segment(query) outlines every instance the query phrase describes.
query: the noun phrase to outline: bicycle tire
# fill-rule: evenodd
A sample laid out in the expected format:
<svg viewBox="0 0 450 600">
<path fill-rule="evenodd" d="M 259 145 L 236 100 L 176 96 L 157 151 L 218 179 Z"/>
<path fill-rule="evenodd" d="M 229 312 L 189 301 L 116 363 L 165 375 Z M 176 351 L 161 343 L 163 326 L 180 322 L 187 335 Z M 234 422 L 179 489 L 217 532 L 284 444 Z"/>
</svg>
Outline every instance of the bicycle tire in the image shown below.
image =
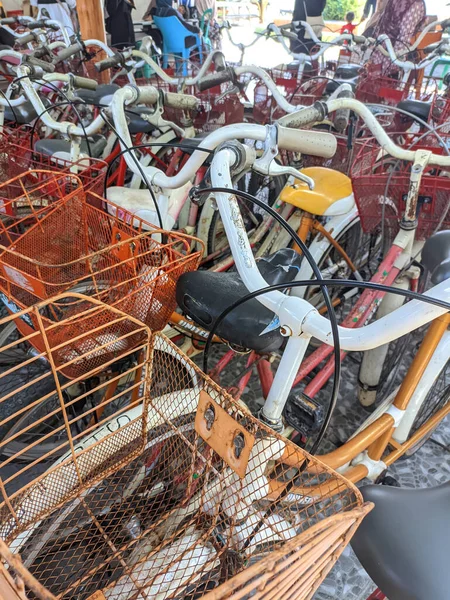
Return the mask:
<svg viewBox="0 0 450 600">
<path fill-rule="evenodd" d="M 28 426 L 39 421 L 42 416 L 51 414 L 61 404 L 55 388 L 55 394 L 33 407 L 14 422 L 3 437 L 3 441 L 8 443 L 1 448 L 1 454 L 6 457 L 13 457 L 20 454 L 20 460 L 30 462 L 40 459 L 49 453 L 55 458 L 61 455 L 65 450 L 64 443 L 67 439 L 65 430 L 60 431 L 65 435 L 61 437 L 49 438 L 45 442 L 37 444 L 29 449 L 30 443 L 46 433 L 42 429 L 48 428 L 48 420 L 43 421 L 33 433 L 33 428 L 23 434 L 23 440 L 19 437 L 9 443 L 6 441 Z M 160 396 L 161 392 L 168 393 L 181 389 L 187 389 L 195 387 L 196 383 L 194 372 L 177 362 L 176 371 L 174 369 L 173 360 L 177 360 L 176 356 L 166 352 L 166 358 L 159 363 L 167 367 L 165 371 L 159 371 L 153 379 L 149 392 L 151 397 Z M 35 394 L 28 398 L 29 405 L 44 395 L 52 392 L 50 385 L 43 394 L 42 388 L 38 389 Z M 108 406 L 113 413 L 122 408 L 121 402 L 112 403 Z M 54 424 L 54 430 L 59 429 L 64 421 L 60 422 L 56 420 Z M 61 411 L 51 418 L 62 418 Z M 101 398 L 96 402 L 92 403 L 92 407 L 101 402 Z M 174 372 L 178 372 L 178 378 L 172 377 Z M 124 396 L 119 396 L 119 400 L 125 401 Z M 107 387 L 103 387 L 103 392 L 107 392 Z M 74 435 L 78 435 L 81 431 L 75 431 Z M 57 447 L 63 445 L 58 452 Z M 155 348 L 154 352 L 161 352 Z M 108 415 L 107 411 L 102 418 Z M 51 383 L 54 389 L 53 379 Z"/>
</svg>

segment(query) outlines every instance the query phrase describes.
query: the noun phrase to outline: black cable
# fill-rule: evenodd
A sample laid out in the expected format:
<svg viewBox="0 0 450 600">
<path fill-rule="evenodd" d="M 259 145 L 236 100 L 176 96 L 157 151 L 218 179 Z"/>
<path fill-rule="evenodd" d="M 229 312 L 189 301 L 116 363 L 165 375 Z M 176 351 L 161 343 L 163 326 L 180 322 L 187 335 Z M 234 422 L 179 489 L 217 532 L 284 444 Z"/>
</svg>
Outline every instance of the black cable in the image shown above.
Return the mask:
<svg viewBox="0 0 450 600">
<path fill-rule="evenodd" d="M 37 117 L 30 128 L 30 150 L 34 150 L 33 143 L 33 141 L 36 129 L 37 124 L 41 118 L 43 114 L 44 114 L 54 108 L 58 108 L 62 106 L 66 106 L 69 104 L 66 100 L 61 102 L 47 106 Z"/>
<path fill-rule="evenodd" d="M 46 86 L 50 86 L 50 87 L 64 98 L 74 111 L 79 121 L 79 123 L 83 131 L 84 136 L 86 140 L 87 148 L 88 155 L 92 157 L 91 147 L 89 139 L 86 132 L 86 129 L 82 121 L 81 116 L 78 110 L 74 101 L 69 99 L 69 98 L 65 92 L 52 83 L 47 81 L 43 79 L 40 79 L 35 81 L 42 83 Z"/>
<path fill-rule="evenodd" d="M 197 151 L 207 152 L 211 154 L 215 151 L 210 149 L 200 147 L 200 146 L 193 148 L 193 146 L 187 142 L 179 142 L 173 143 L 169 142 L 165 143 L 161 143 L 156 141 L 137 145 L 125 149 L 120 152 L 108 166 L 106 173 L 105 181 L 104 186 L 104 195 L 106 195 L 107 185 L 108 178 L 112 170 L 112 166 L 116 160 L 126 153 L 132 150 L 140 149 L 144 149 L 149 147 L 156 146 L 163 148 L 165 147 L 176 148 L 184 149 L 192 151 L 193 149 Z"/>
<path fill-rule="evenodd" d="M 327 280 L 313 280 L 309 279 L 285 283 L 273 284 L 251 293 L 239 299 L 223 311 L 214 322 L 207 339 L 204 353 L 206 354 L 210 348 L 217 330 L 220 324 L 230 312 L 244 303 L 257 297 L 265 293 L 275 291 L 284 291 L 296 287 L 307 287 L 313 284 L 323 288 L 326 287 L 363 288 L 395 294 L 411 299 L 434 305 L 450 311 L 450 303 L 409 290 L 405 290 L 377 283 L 369 282 L 362 282 L 355 280 L 341 280 L 337 279 Z M 323 436 L 321 430 L 309 453 L 314 454 L 317 449 Z"/>
<path fill-rule="evenodd" d="M 300 248 L 304 256 L 310 265 L 313 272 L 318 281 L 322 281 L 323 277 L 308 248 L 295 231 L 278 212 L 257 198 L 245 192 L 233 189 L 217 187 L 211 187 L 206 189 L 201 189 L 201 194 L 208 193 L 223 193 L 232 194 L 247 200 L 262 208 L 272 216 L 289 233 L 293 240 Z M 334 349 L 334 365 L 333 384 L 331 398 L 325 419 L 318 436 L 322 439 L 335 408 L 337 401 L 339 391 L 341 375 L 340 345 L 337 320 L 328 291 L 327 286 L 321 286 L 324 301 L 328 311 L 332 333 Z M 207 372 L 207 364 L 208 354 L 212 340 L 211 334 L 205 347 L 203 366 L 204 372 Z M 213 328 L 216 329 L 216 321 Z"/>
<path fill-rule="evenodd" d="M 131 152 L 131 156 L 138 169 L 143 180 L 149 192 L 157 213 L 159 224 L 160 229 L 163 230 L 164 226 L 159 206 L 158 205 L 156 197 L 152 188 L 136 156 Z M 104 111 L 100 109 L 100 114 L 105 122 L 111 129 L 119 140 L 122 145 L 129 151 L 133 149 L 127 146 L 127 145 L 114 126 L 105 115 Z M 162 235 L 163 243 L 166 236 Z"/>
</svg>

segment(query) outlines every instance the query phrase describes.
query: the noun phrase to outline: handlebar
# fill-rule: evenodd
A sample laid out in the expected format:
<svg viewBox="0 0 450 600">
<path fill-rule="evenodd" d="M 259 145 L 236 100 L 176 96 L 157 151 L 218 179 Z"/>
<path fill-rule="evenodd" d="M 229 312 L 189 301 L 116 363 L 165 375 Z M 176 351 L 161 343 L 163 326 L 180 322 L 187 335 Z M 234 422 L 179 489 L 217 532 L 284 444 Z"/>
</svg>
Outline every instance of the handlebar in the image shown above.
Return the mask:
<svg viewBox="0 0 450 600">
<path fill-rule="evenodd" d="M 17 23 L 18 21 L 16 17 L 6 17 L 8 18 L 4 18 L 0 19 L 0 25 L 13 25 Z"/>
<path fill-rule="evenodd" d="M 15 42 L 18 45 L 22 47 L 31 42 L 36 40 L 36 36 L 34 33 L 30 33 L 19 37 L 16 37 Z"/>
<path fill-rule="evenodd" d="M 94 80 L 87 78 L 79 76 L 73 76 L 72 79 L 74 87 L 88 90 L 92 90 L 94 91 L 98 88 L 98 83 Z"/>
<path fill-rule="evenodd" d="M 116 67 L 124 64 L 125 58 L 122 53 L 119 52 L 112 56 L 95 63 L 95 69 L 100 73 L 108 69 Z"/>
<path fill-rule="evenodd" d="M 350 116 L 350 110 L 346 108 L 336 110 L 333 122 L 336 130 L 341 133 L 346 130 L 349 122 Z M 348 88 L 341 91 L 337 98 L 354 98 L 354 93 L 349 85 Z"/>
<path fill-rule="evenodd" d="M 235 72 L 233 68 L 227 67 L 224 70 L 206 75 L 199 80 L 197 85 L 198 89 L 202 92 L 225 83 L 234 82 L 236 78 Z"/>
<path fill-rule="evenodd" d="M 28 29 L 32 30 L 34 29 L 38 29 L 49 28 L 55 31 L 59 30 L 59 25 L 56 24 L 48 20 L 40 19 L 42 20 L 37 20 L 33 22 L 28 22 L 27 25 Z"/>
<path fill-rule="evenodd" d="M 73 44 L 66 48 L 61 50 L 57 55 L 54 60 L 54 64 L 58 64 L 68 59 L 79 52 L 84 50 L 84 45 L 82 42 L 78 42 Z"/>
<path fill-rule="evenodd" d="M 52 73 L 56 70 L 54 64 L 44 61 L 31 55 L 27 56 L 25 61 L 22 62 L 27 63 L 34 67 L 38 67 L 43 70 L 43 71 L 48 73 Z"/>
</svg>

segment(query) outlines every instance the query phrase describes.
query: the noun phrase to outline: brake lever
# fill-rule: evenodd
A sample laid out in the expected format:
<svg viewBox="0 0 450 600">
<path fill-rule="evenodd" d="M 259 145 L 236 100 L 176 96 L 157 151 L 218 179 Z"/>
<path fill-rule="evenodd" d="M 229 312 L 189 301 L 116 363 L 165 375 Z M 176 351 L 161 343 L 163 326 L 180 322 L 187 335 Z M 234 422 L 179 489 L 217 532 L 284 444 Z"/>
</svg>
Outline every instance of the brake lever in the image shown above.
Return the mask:
<svg viewBox="0 0 450 600">
<path fill-rule="evenodd" d="M 260 174 L 274 177 L 284 175 L 292 176 L 296 179 L 300 180 L 307 184 L 310 190 L 314 189 L 315 184 L 313 179 L 302 173 L 294 167 L 281 165 L 276 162 L 275 158 L 278 154 L 278 150 L 277 141 L 278 133 L 276 125 L 267 125 L 266 127 L 267 133 L 264 152 L 260 158 L 256 159 L 253 165 L 252 169 Z"/>
<path fill-rule="evenodd" d="M 184 129 L 179 126 L 175 123 L 164 119 L 162 115 L 163 115 L 164 107 L 161 99 L 158 99 L 155 108 L 154 112 L 151 114 L 140 114 L 139 116 L 144 120 L 148 122 L 158 128 L 165 127 L 170 127 L 176 132 L 179 137 L 183 138 L 185 134 Z"/>
</svg>

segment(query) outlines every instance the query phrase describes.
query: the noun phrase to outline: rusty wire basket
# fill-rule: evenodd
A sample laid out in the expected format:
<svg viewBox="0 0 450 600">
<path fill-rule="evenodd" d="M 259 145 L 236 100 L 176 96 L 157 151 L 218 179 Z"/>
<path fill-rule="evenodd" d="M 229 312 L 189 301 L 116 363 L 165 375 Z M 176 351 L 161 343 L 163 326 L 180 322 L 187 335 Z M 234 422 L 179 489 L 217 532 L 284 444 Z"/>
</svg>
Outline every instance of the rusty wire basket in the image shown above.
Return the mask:
<svg viewBox="0 0 450 600">
<path fill-rule="evenodd" d="M 380 147 L 370 142 L 361 148 L 351 167 L 350 174 L 363 230 L 368 233 L 375 231 L 384 221 L 384 226 L 392 236 L 398 232 L 399 224 L 404 212 L 410 183 L 410 176 L 412 164 L 408 161 L 399 161 L 384 153 Z M 434 168 L 428 167 L 423 174 L 419 188 L 416 239 L 425 240 L 438 229 L 446 229 L 450 227 L 450 179 L 447 172 Z M 442 154 L 444 149 L 436 147 L 436 139 L 431 135 L 413 145 L 409 144 L 409 150 L 428 149 Z"/>
<path fill-rule="evenodd" d="M 91 190 L 98 194 L 103 194 L 104 185 L 107 168 L 107 164 L 103 161 L 91 158 L 83 158 L 76 162 L 46 155 L 34 150 L 33 145 L 36 137 L 32 135 L 31 127 L 26 126 L 20 128 L 4 129 L 0 136 L 0 184 L 12 179 L 19 175 L 32 171 L 29 175 L 29 185 L 37 184 L 36 175 L 38 171 L 59 171 L 63 173 L 72 172 L 78 176 L 86 190 Z"/>
<path fill-rule="evenodd" d="M 37 302 L 70 290 L 95 297 L 139 319 L 153 329 L 160 330 L 166 325 L 176 305 L 175 290 L 177 280 L 183 273 L 197 269 L 202 252 L 189 253 L 195 238 L 174 232 L 165 232 L 134 216 L 112 203 L 90 192 L 84 192 L 78 179 L 73 176 L 61 175 L 32 188 L 26 187 L 29 175 L 25 174 L 13 181 L 22 185 L 23 190 L 19 197 L 4 202 L 5 210 L 20 205 L 25 216 L 19 220 L 13 218 L 0 221 L 0 290 L 22 308 L 31 306 Z M 56 186 L 62 181 L 66 187 L 58 193 L 60 200 L 49 206 L 47 198 L 50 185 Z M 0 199 L 4 187 L 9 187 L 10 183 L 0 186 Z"/>
<path fill-rule="evenodd" d="M 133 372 L 134 387 L 139 379 L 139 401 L 122 410 L 71 443 L 69 451 L 45 471 L 34 472 L 22 484 L 23 468 L 8 477 L 1 471 L 0 537 L 5 543 L 0 550 L 13 572 L 23 579 L 28 599 L 126 600 L 219 599 L 225 598 L 310 599 L 337 559 L 370 506 L 364 506 L 360 493 L 352 484 L 283 437 L 260 423 L 202 372 L 161 334 L 153 334 L 149 344 L 141 347 L 140 374 Z M 61 408 L 67 403 L 63 395 L 58 395 Z M 71 429 L 66 430 L 70 442 Z M 19 553 L 23 562 L 16 562 Z"/>
</svg>

